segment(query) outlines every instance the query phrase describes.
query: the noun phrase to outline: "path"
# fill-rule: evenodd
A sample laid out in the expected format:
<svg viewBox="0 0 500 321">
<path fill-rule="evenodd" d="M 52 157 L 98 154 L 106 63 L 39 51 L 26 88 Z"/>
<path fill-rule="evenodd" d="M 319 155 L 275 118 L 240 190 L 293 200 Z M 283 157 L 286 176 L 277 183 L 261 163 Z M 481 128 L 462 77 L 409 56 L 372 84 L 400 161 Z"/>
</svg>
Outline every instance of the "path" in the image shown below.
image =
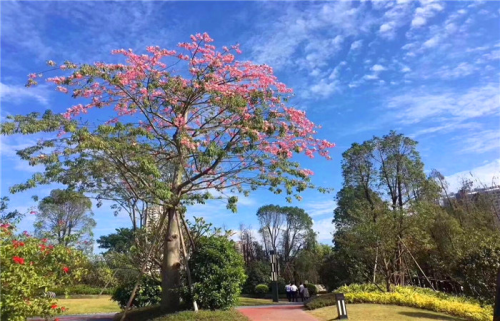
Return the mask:
<svg viewBox="0 0 500 321">
<path fill-rule="evenodd" d="M 264 306 L 242 307 L 236 309 L 246 316 L 252 321 L 317 321 L 317 319 L 303 311 L 303 304 L 298 305 L 286 305 Z"/>
<path fill-rule="evenodd" d="M 57 319 L 55 320 L 64 321 L 112 321 L 116 313 L 106 313 L 104 314 L 99 314 L 77 315 L 66 315 L 54 317 Z M 43 321 L 46 319 L 40 318 L 29 318 L 28 321 Z"/>
</svg>

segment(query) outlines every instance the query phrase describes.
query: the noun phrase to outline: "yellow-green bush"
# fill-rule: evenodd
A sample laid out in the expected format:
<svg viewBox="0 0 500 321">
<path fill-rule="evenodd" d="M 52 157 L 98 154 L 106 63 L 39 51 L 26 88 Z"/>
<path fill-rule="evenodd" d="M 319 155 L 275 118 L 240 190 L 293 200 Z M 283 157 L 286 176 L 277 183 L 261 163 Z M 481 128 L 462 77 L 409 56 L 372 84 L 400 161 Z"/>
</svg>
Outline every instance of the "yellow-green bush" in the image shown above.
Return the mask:
<svg viewBox="0 0 500 321">
<path fill-rule="evenodd" d="M 346 301 L 349 303 L 365 303 L 388 304 L 398 305 L 419 308 L 433 311 L 440 312 L 474 321 L 488 321 L 492 320 L 493 310 L 491 306 L 486 306 L 482 307 L 477 301 L 463 297 L 453 296 L 427 289 L 423 289 L 414 287 L 395 287 L 392 292 L 383 292 L 375 287 L 359 285 L 352 285 L 341 287 L 334 292 L 345 294 Z M 312 300 L 305 305 L 309 309 L 314 309 L 335 304 L 335 299 L 333 293 L 324 295 Z"/>
</svg>

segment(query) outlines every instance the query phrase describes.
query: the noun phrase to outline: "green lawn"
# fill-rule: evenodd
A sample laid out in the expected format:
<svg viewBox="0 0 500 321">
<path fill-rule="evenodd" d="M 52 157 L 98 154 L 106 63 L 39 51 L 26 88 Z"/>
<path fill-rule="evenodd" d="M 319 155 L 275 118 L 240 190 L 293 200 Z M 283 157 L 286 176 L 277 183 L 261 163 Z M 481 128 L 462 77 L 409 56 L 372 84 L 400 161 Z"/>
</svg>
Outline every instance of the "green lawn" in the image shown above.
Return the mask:
<svg viewBox="0 0 500 321">
<path fill-rule="evenodd" d="M 66 307 L 68 310 L 63 314 L 89 314 L 98 313 L 119 312 L 120 309 L 117 303 L 111 300 L 111 296 L 107 295 L 97 296 L 98 295 L 92 296 L 88 295 L 86 296 L 74 296 L 69 299 L 58 299 L 58 305 Z M 252 306 L 273 304 L 272 299 L 264 299 L 244 297 L 240 297 L 237 306 Z"/>
<path fill-rule="evenodd" d="M 147 307 L 133 310 L 126 314 L 126 321 L 147 321 L 151 320 L 158 321 L 188 321 L 192 320 L 197 321 L 250 321 L 246 317 L 236 310 L 222 311 L 210 311 L 204 310 L 196 313 L 192 311 L 186 311 L 167 315 L 163 315 L 158 306 L 154 306 L 152 307 Z M 116 314 L 113 321 L 117 321 L 121 320 L 121 314 Z"/>
<path fill-rule="evenodd" d="M 120 310 L 119 305 L 115 302 L 111 300 L 111 296 L 108 295 L 96 296 L 80 296 L 76 298 L 64 299 L 58 299 L 58 305 L 66 307 L 68 310 L 62 314 L 85 314 L 100 313 L 119 312 Z"/>
<path fill-rule="evenodd" d="M 156 321 L 192 321 L 190 320 L 199 321 L 248 321 L 249 319 L 236 310 L 231 310 L 227 311 L 200 311 L 196 313 L 190 311 L 188 312 L 184 312 L 154 319 Z"/>
<path fill-rule="evenodd" d="M 367 320 L 374 321 L 432 321 L 438 320 L 449 321 L 462 321 L 463 319 L 425 310 L 407 307 L 391 305 L 363 304 L 348 304 L 347 307 L 348 316 L 350 321 L 363 321 Z M 306 311 L 314 316 L 319 320 L 324 321 L 328 321 L 335 320 L 338 316 L 336 306 L 330 306 L 328 307 L 322 308 L 310 311 Z"/>
<path fill-rule="evenodd" d="M 275 303 L 271 300 L 273 299 L 267 299 L 253 298 L 241 296 L 238 301 L 237 306 L 248 306 L 267 305 L 273 304 Z"/>
</svg>

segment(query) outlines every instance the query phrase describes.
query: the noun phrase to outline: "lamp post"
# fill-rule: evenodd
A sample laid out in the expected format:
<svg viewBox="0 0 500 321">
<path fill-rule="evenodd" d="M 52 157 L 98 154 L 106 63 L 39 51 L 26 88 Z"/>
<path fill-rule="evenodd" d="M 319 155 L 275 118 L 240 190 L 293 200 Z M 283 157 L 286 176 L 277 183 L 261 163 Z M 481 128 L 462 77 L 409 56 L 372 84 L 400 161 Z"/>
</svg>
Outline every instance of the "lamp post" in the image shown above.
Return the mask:
<svg viewBox="0 0 500 321">
<path fill-rule="evenodd" d="M 279 272 L 277 254 L 272 250 L 270 251 L 271 265 L 271 271 L 272 291 L 272 296 L 273 302 L 279 302 L 278 287 L 278 282 L 277 284 L 278 278 L 278 270 Z"/>
<path fill-rule="evenodd" d="M 336 294 L 335 295 L 336 302 L 338 314 L 338 319 L 348 319 L 345 301 L 345 298 L 344 294 L 340 293 Z"/>
</svg>

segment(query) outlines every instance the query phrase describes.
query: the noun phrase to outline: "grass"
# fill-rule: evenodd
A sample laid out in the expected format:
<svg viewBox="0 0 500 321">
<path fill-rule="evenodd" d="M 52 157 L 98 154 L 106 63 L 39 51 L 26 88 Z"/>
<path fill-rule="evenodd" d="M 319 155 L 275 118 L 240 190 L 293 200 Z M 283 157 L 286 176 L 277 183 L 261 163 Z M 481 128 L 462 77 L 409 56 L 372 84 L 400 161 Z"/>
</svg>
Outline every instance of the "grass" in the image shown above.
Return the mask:
<svg viewBox="0 0 500 321">
<path fill-rule="evenodd" d="M 146 321 L 150 320 L 159 321 L 232 321 L 249 321 L 249 319 L 236 310 L 220 311 L 213 311 L 201 310 L 197 313 L 190 311 L 186 311 L 167 315 L 163 315 L 158 306 L 149 307 L 133 310 L 127 313 L 125 321 Z M 121 318 L 121 314 L 116 314 L 113 321 L 119 321 Z"/>
<path fill-rule="evenodd" d="M 68 310 L 62 314 L 68 315 L 77 314 L 109 313 L 112 312 L 119 312 L 120 310 L 119 305 L 115 302 L 111 300 L 111 296 L 108 295 L 96 296 L 80 296 L 77 298 L 62 299 L 58 299 L 58 305 L 66 307 Z"/>
<path fill-rule="evenodd" d="M 267 305 L 274 304 L 274 302 L 270 299 L 253 298 L 241 296 L 238 301 L 237 304 L 237 306 L 248 306 Z"/>
<path fill-rule="evenodd" d="M 463 319 L 446 315 L 440 313 L 408 307 L 389 305 L 367 304 L 351 304 L 347 305 L 348 316 L 350 321 L 364 321 L 369 319 L 371 321 L 433 321 L 437 320 L 448 321 L 462 321 Z M 330 306 L 310 311 L 306 311 L 321 321 L 328 321 L 335 320 L 338 316 L 336 306 Z"/>
<path fill-rule="evenodd" d="M 160 317 L 153 320 L 155 321 L 192 321 L 190 320 L 199 321 L 249 321 L 249 319 L 236 310 L 230 310 L 228 311 L 199 311 L 197 314 L 191 311 L 174 314 L 168 316 Z"/>
<path fill-rule="evenodd" d="M 111 300 L 111 296 L 107 295 L 98 296 L 96 295 L 77 295 L 68 299 L 62 298 L 58 299 L 58 305 L 66 307 L 68 310 L 62 314 L 64 315 L 83 314 L 107 313 L 114 312 L 120 312 L 120 309 L 117 303 Z M 244 297 L 240 297 L 237 306 L 252 306 L 273 304 L 272 300 L 266 299 Z"/>
</svg>

